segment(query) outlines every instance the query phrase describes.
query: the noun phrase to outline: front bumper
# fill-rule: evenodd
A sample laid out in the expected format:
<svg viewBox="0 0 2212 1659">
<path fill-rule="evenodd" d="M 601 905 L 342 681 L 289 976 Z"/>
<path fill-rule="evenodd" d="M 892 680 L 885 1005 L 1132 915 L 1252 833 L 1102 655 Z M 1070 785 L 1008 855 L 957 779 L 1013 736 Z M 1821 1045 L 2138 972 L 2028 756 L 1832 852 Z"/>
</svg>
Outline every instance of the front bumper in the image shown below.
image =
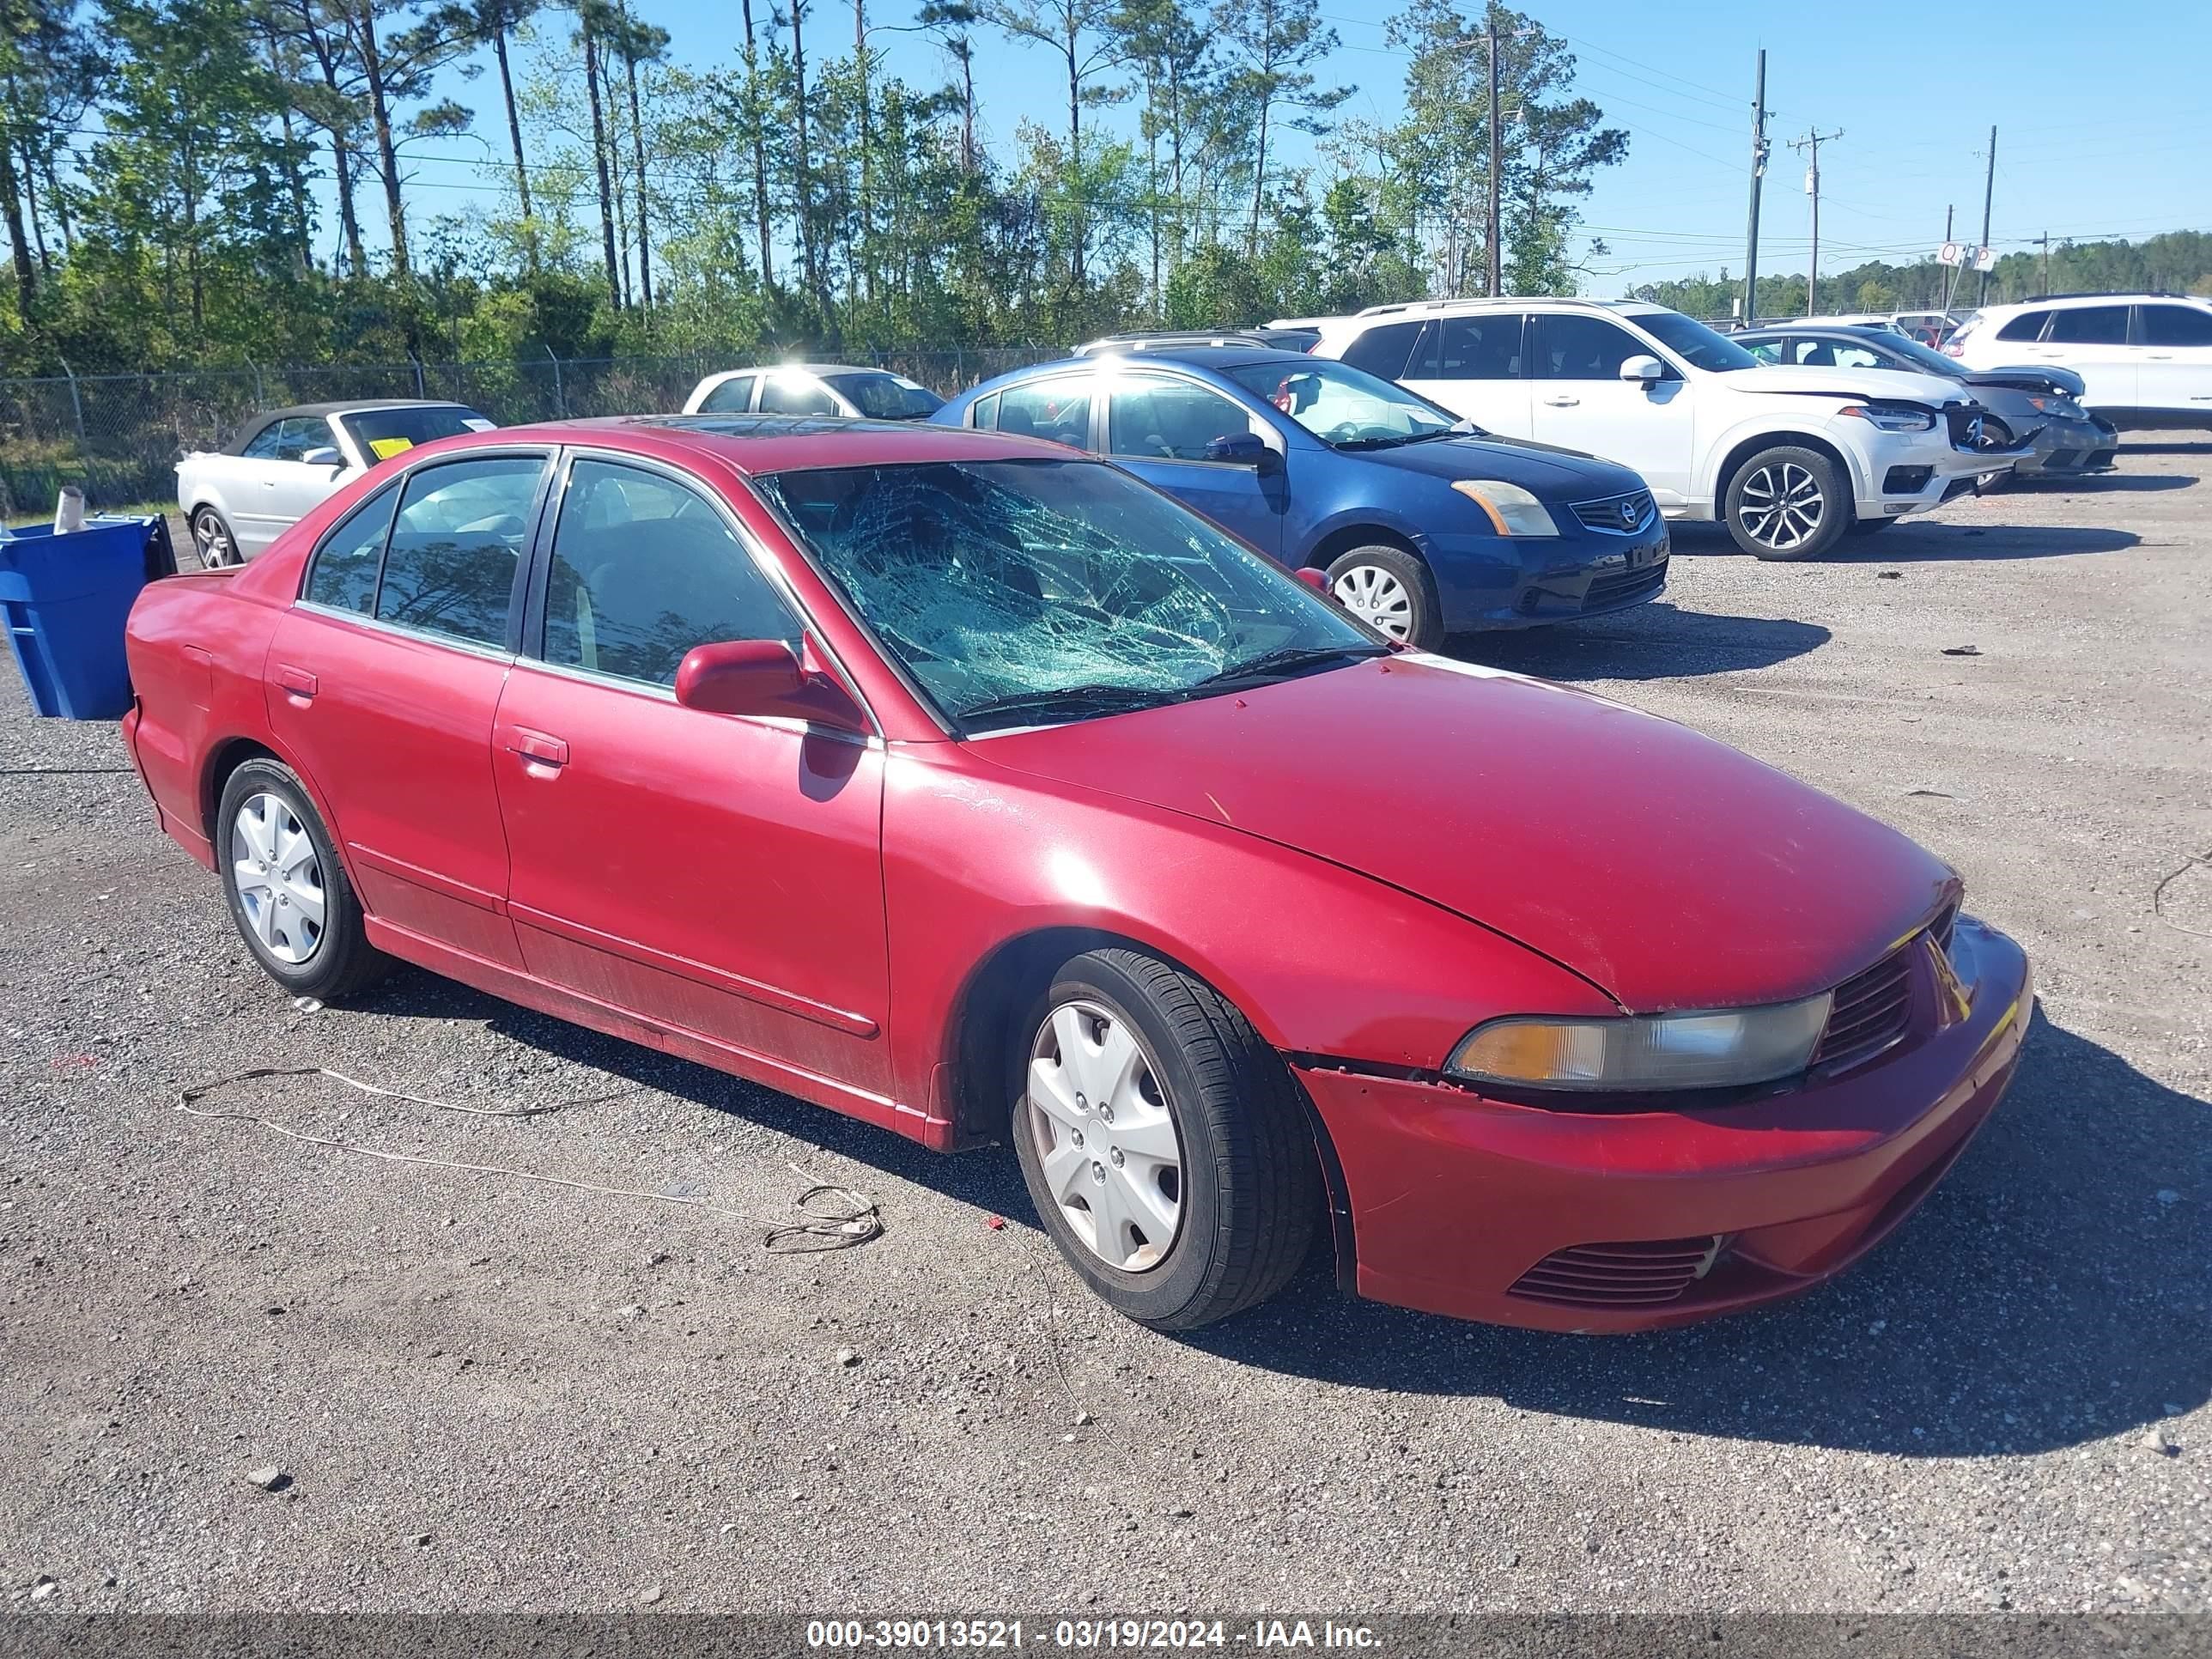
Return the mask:
<svg viewBox="0 0 2212 1659">
<path fill-rule="evenodd" d="M 2118 443 L 2118 429 L 2100 417 L 2086 416 L 2073 420 L 2053 420 L 2030 435 L 2031 453 L 2015 464 L 2014 473 L 2021 477 L 2070 476 L 2109 468 L 2114 464 Z"/>
<path fill-rule="evenodd" d="M 1915 945 L 1911 1034 L 1870 1062 L 1763 1099 L 1694 1110 L 1604 1114 L 1513 1105 L 1442 1083 L 1301 1065 L 1296 1072 L 1329 1132 L 1361 1296 L 1460 1318 L 1555 1330 L 1613 1334 L 1678 1325 L 1796 1294 L 1847 1267 L 1883 1239 L 1932 1188 L 1993 1109 L 2013 1075 L 2033 1001 L 2027 961 L 2014 941 L 1967 917 L 1958 918 L 1948 959 Z M 1650 1299 L 1661 1261 L 1702 1257 L 1669 1299 Z M 1592 1284 L 1583 1300 L 1562 1300 L 1547 1290 L 1565 1277 Z"/>
<path fill-rule="evenodd" d="M 1851 457 L 1856 516 L 1862 520 L 1899 517 L 1933 507 L 1972 487 L 1975 477 L 2013 465 L 2030 453 L 2026 444 L 1997 450 L 1982 449 L 1954 438 L 1946 425 L 1942 423 L 1926 434 L 1883 433 Z"/>
<path fill-rule="evenodd" d="M 1558 538 L 1431 537 L 1427 553 L 1448 634 L 1522 628 L 1611 613 L 1647 602 L 1664 590 L 1671 545 L 1667 524 L 1655 509 L 1635 532 L 1624 533 L 1587 532 Z"/>
</svg>

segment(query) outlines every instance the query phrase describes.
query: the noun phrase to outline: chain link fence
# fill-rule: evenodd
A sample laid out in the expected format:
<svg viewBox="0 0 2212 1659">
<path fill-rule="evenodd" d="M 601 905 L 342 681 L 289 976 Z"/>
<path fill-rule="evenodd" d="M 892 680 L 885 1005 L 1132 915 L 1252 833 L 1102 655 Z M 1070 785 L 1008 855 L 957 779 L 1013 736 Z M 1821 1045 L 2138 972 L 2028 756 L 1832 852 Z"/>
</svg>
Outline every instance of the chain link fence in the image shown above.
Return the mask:
<svg viewBox="0 0 2212 1659">
<path fill-rule="evenodd" d="M 218 447 L 252 413 L 292 404 L 385 398 L 447 399 L 465 404 L 501 425 L 609 415 L 675 411 L 707 374 L 746 366 L 742 359 L 694 354 L 565 360 L 550 355 L 508 361 L 303 366 L 0 380 L 0 518 L 48 513 L 63 483 L 79 483 L 94 507 L 112 508 L 173 498 L 174 463 L 186 452 Z M 998 374 L 1064 354 L 1043 347 L 852 353 L 844 361 L 888 368 L 949 397 Z"/>
</svg>

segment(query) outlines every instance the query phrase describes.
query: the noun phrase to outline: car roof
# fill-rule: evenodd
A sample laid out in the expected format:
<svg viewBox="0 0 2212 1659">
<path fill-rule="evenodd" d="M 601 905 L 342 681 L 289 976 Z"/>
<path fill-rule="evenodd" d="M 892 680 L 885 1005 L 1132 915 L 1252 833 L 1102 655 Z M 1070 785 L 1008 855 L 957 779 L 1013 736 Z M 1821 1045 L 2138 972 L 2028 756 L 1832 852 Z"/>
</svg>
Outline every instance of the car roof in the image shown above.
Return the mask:
<svg viewBox="0 0 2212 1659">
<path fill-rule="evenodd" d="M 1097 349 L 1085 356 L 1037 367 L 1060 368 L 1097 367 L 1106 362 L 1141 363 L 1176 363 L 1217 372 L 1234 368 L 1278 362 L 1310 367 L 1316 360 L 1308 355 L 1276 347 L 1248 344 L 1220 345 L 1205 343 L 1147 342 L 1141 350 Z"/>
<path fill-rule="evenodd" d="M 924 422 L 770 414 L 614 416 L 501 428 L 441 445 L 441 453 L 452 454 L 490 444 L 532 443 L 594 444 L 680 462 L 685 457 L 712 456 L 748 476 L 811 468 L 1026 459 L 1070 459 L 1078 453 L 1045 440 Z"/>
<path fill-rule="evenodd" d="M 721 380 L 732 375 L 769 374 L 788 371 L 809 374 L 818 377 L 836 374 L 867 374 L 896 377 L 896 371 L 875 366 L 861 366 L 810 362 L 781 362 L 774 363 L 750 365 L 716 373 L 704 378 L 710 380 Z"/>
<path fill-rule="evenodd" d="M 1604 299 L 1571 295 L 1500 295 L 1405 301 L 1365 307 L 1349 320 L 1364 320 L 1397 315 L 1411 317 L 1499 307 L 1555 307 L 1604 311 L 1623 315 L 1650 315 L 1670 309 L 1652 302 L 1629 299 Z"/>
</svg>

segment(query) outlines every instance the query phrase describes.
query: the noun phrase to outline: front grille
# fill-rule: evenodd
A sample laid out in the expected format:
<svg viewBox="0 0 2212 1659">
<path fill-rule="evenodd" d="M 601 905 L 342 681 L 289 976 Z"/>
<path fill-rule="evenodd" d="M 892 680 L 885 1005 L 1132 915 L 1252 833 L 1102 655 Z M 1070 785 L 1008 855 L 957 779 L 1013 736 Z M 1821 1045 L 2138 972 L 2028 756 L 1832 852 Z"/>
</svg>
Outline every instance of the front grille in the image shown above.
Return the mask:
<svg viewBox="0 0 2212 1659">
<path fill-rule="evenodd" d="M 1631 533 L 1642 528 L 1654 511 L 1653 498 L 1646 491 L 1636 491 L 1626 495 L 1595 501 L 1574 503 L 1571 509 L 1585 527 L 1619 533 Z"/>
<path fill-rule="evenodd" d="M 1869 1057 L 1902 1037 L 1911 1016 L 1911 943 L 1893 951 L 1881 963 L 1836 987 L 1828 1024 L 1811 1060 L 1814 1066 L 1850 1063 Z"/>
<path fill-rule="evenodd" d="M 1916 495 L 1925 489 L 1933 473 L 1933 467 L 1925 465 L 1893 465 L 1886 471 L 1882 491 L 1886 495 Z"/>
<path fill-rule="evenodd" d="M 1608 608 L 1655 594 L 1663 586 L 1667 573 L 1667 562 L 1663 558 L 1647 567 L 1598 575 L 1590 581 L 1583 601 L 1584 611 Z"/>
<path fill-rule="evenodd" d="M 1658 1305 L 1677 1300 L 1712 1267 L 1725 1240 L 1718 1235 L 1680 1239 L 1584 1244 L 1558 1250 L 1528 1270 L 1510 1287 L 1507 1294 L 1529 1300 L 1577 1306 L 1638 1307 Z"/>
</svg>

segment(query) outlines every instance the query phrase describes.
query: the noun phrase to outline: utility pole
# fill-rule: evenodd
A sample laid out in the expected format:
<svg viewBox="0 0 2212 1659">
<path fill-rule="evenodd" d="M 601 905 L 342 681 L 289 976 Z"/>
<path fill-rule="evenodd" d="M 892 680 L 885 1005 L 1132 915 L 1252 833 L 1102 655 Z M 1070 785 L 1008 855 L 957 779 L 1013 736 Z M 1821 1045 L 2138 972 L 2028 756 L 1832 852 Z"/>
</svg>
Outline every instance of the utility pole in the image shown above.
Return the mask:
<svg viewBox="0 0 2212 1659">
<path fill-rule="evenodd" d="M 1499 40 L 1497 0 L 1492 0 L 1486 9 L 1488 97 L 1488 127 L 1489 185 L 1486 216 L 1487 294 L 1493 298 L 1502 294 L 1502 253 L 1500 243 L 1502 176 Z"/>
<path fill-rule="evenodd" d="M 1957 266 L 1946 266 L 1943 272 L 1942 295 L 1939 308 L 1948 313 L 1950 306 L 1952 288 L 1955 279 Z M 1953 240 L 1954 204 L 1947 204 L 1946 225 L 1942 244 L 1948 247 Z"/>
<path fill-rule="evenodd" d="M 1766 54 L 1763 47 L 1758 52 L 1753 126 L 1747 246 L 1741 317 L 1747 326 L 1756 323 L 1756 313 L 1759 212 L 1763 175 L 1771 149 L 1765 131 L 1765 113 L 1764 100 Z"/>
<path fill-rule="evenodd" d="M 1984 209 L 1980 242 L 1976 252 L 1978 263 L 1980 249 L 1990 246 L 1997 129 L 1994 124 L 1990 129 L 1985 179 Z M 1991 270 L 1985 269 L 1982 270 L 1978 304 L 1986 305 Z"/>
<path fill-rule="evenodd" d="M 1819 153 L 1820 143 L 1840 139 L 1844 132 L 1840 128 L 1825 135 L 1814 128 L 1792 144 L 1792 148 L 1808 152 L 1807 190 L 1811 198 L 1811 247 L 1808 264 L 1807 315 L 1819 314 L 1816 299 L 1818 274 L 1820 192 Z"/>
<path fill-rule="evenodd" d="M 2046 230 L 2039 239 L 2041 249 L 2041 277 L 2039 292 L 2048 295 L 2051 291 L 2050 282 L 2050 246 L 2051 239 Z"/>
</svg>

